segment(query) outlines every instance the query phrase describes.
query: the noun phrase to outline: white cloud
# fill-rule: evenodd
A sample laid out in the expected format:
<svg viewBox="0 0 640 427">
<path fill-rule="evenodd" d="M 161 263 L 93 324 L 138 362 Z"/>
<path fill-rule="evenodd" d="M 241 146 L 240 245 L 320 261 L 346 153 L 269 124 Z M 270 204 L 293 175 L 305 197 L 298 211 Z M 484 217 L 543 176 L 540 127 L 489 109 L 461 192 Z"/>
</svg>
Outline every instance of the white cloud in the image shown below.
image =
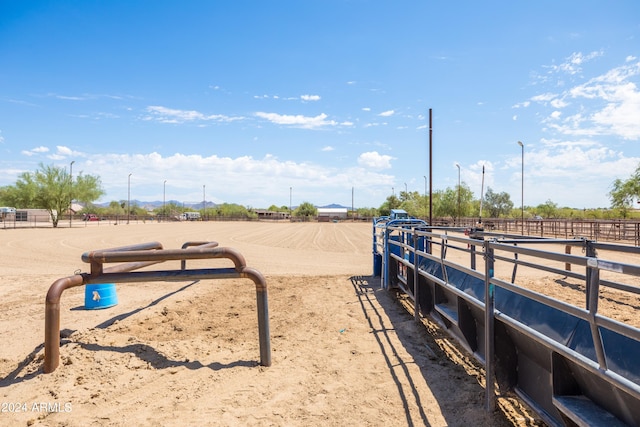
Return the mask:
<svg viewBox="0 0 640 427">
<path fill-rule="evenodd" d="M 529 100 L 554 109 L 541 121 L 547 125 L 547 129 L 564 135 L 575 136 L 613 136 L 628 140 L 640 140 L 640 91 L 638 87 L 640 72 L 640 62 L 630 55 L 624 64 L 566 89 L 561 93 L 546 92 L 533 96 Z M 603 52 L 593 52 L 589 55 L 573 54 L 566 62 L 566 72 L 574 71 L 588 61 L 601 55 Z"/>
<path fill-rule="evenodd" d="M 599 57 L 603 55 L 603 51 L 595 51 L 585 55 L 580 52 L 576 52 L 572 53 L 569 57 L 565 58 L 564 62 L 558 65 L 553 65 L 549 67 L 552 71 L 565 73 L 571 75 L 581 73 L 583 64 L 595 58 Z"/>
<path fill-rule="evenodd" d="M 391 168 L 391 162 L 394 158 L 392 156 L 379 154 L 376 150 L 372 152 L 366 152 L 361 154 L 358 158 L 358 164 L 364 167 L 368 167 L 378 169 L 387 169 Z"/>
<path fill-rule="evenodd" d="M 627 139 L 635 140 L 640 138 L 640 96 L 640 92 L 635 82 L 629 80 L 636 78 L 640 75 L 640 61 L 632 64 L 620 66 L 611 70 L 604 74 L 591 79 L 585 83 L 570 89 L 569 93 L 574 98 L 594 102 L 588 105 L 592 111 L 584 120 L 591 124 L 593 131 L 599 134 L 614 135 Z M 574 133 L 580 130 L 568 128 L 568 131 Z"/>
<path fill-rule="evenodd" d="M 71 155 L 75 153 L 69 148 L 65 146 L 57 146 L 57 153 L 61 155 Z"/>
<path fill-rule="evenodd" d="M 335 149 L 334 147 L 330 146 L 327 146 L 323 147 L 321 151 L 325 152 L 334 151 Z"/>
<path fill-rule="evenodd" d="M 322 98 L 318 95 L 302 95 L 300 98 L 304 101 L 318 101 Z"/>
<path fill-rule="evenodd" d="M 336 126 L 338 123 L 332 120 L 327 120 L 327 115 L 323 113 L 314 117 L 299 115 L 283 115 L 275 113 L 257 112 L 256 116 L 267 120 L 275 124 L 286 125 L 308 129 L 315 129 L 327 126 Z"/>
<path fill-rule="evenodd" d="M 39 146 L 34 148 L 30 150 L 24 150 L 20 153 L 27 156 L 31 156 L 39 154 L 48 152 L 49 148 L 43 146 Z"/>
<path fill-rule="evenodd" d="M 525 101 L 520 103 L 515 104 L 512 108 L 525 108 L 530 106 L 531 102 L 529 101 Z"/>
<path fill-rule="evenodd" d="M 557 98 L 557 95 L 552 93 L 543 93 L 545 94 L 540 94 L 532 97 L 531 100 L 532 101 L 540 103 L 546 103 L 551 101 Z"/>
<path fill-rule="evenodd" d="M 395 111 L 393 110 L 389 110 L 378 114 L 378 116 L 385 117 L 389 117 L 395 114 Z"/>
<path fill-rule="evenodd" d="M 565 101 L 562 99 L 555 99 L 550 102 L 550 105 L 555 108 L 563 108 L 568 106 L 569 104 Z"/>
<path fill-rule="evenodd" d="M 99 175 L 108 194 L 100 201 L 122 200 L 127 198 L 128 176 L 131 172 L 131 198 L 148 201 L 162 200 L 164 181 L 166 180 L 166 200 L 177 200 L 188 203 L 202 201 L 204 184 L 206 188 L 206 200 L 218 203 L 236 203 L 257 208 L 289 203 L 289 187 L 293 188 L 294 205 L 306 201 L 317 204 L 339 203 L 346 204 L 351 202 L 351 189 L 355 187 L 358 200 L 373 199 L 378 201 L 380 188 L 387 188 L 393 180 L 391 176 L 377 172 L 369 163 L 342 168 L 313 163 L 282 160 L 269 154 L 261 158 L 242 156 L 236 158 L 177 153 L 167 157 L 154 152 L 137 154 L 104 154 L 86 157 L 77 161 L 73 169 Z"/>
<path fill-rule="evenodd" d="M 161 106 L 147 106 L 146 111 L 150 114 L 142 118 L 145 120 L 155 120 L 163 123 L 180 124 L 188 122 L 204 122 L 208 121 L 227 122 L 242 120 L 242 117 L 233 117 L 219 114 L 207 115 L 195 110 L 185 110 L 173 109 Z"/>
</svg>

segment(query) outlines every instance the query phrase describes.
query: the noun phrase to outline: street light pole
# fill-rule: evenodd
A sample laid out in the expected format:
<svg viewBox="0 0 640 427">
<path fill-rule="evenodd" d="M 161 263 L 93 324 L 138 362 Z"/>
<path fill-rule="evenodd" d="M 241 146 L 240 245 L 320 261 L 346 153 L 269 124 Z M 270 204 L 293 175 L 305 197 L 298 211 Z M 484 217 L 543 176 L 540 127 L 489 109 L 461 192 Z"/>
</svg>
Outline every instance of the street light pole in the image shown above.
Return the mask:
<svg viewBox="0 0 640 427">
<path fill-rule="evenodd" d="M 457 214 L 457 221 L 459 226 L 460 218 L 460 209 L 461 199 L 461 195 L 460 190 L 461 192 L 460 171 L 460 166 L 457 162 L 456 165 L 457 169 L 458 167 L 458 195 Z"/>
<path fill-rule="evenodd" d="M 205 216 L 206 210 L 206 198 L 205 189 L 205 185 L 203 185 L 203 218 L 202 217 L 203 221 Z"/>
<path fill-rule="evenodd" d="M 72 167 L 75 161 L 71 161 L 70 164 L 70 192 L 69 213 L 69 225 L 71 229 L 72 223 L 72 213 L 73 187 L 73 180 Z"/>
<path fill-rule="evenodd" d="M 521 149 L 522 154 L 521 161 L 521 234 L 524 235 L 524 144 L 520 141 L 517 142 Z"/>
<path fill-rule="evenodd" d="M 164 180 L 163 187 L 163 218 L 167 219 L 166 218 L 166 206 L 165 208 L 166 202 L 166 184 L 167 180 Z"/>
<path fill-rule="evenodd" d="M 132 174 L 131 172 L 128 176 L 128 188 L 127 215 L 127 224 L 129 224 L 130 218 L 130 179 Z"/>
</svg>

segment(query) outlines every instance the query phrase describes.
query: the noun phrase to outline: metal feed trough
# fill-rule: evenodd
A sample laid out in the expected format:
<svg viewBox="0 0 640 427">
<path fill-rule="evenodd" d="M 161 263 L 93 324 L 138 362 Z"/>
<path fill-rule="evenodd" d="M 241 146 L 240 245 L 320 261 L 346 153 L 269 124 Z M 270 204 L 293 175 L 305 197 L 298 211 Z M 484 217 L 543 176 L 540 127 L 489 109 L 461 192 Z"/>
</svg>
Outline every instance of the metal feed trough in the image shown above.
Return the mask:
<svg viewBox="0 0 640 427">
<path fill-rule="evenodd" d="M 596 250 L 640 254 L 638 247 L 600 243 L 582 239 L 555 240 L 487 233 L 480 229 L 467 232 L 460 228 L 431 227 L 419 220 L 394 220 L 383 216 L 374 220 L 373 255 L 374 276 L 381 276 L 381 286 L 386 289 L 395 288 L 406 293 L 413 304 L 416 320 L 422 315 L 431 317 L 445 329 L 486 368 L 486 409 L 491 412 L 495 407 L 494 379 L 501 390 L 514 390 L 549 426 L 640 425 L 640 329 L 602 315 L 598 310 L 600 291 L 607 287 L 631 296 L 640 294 L 640 286 L 601 279 L 600 271 L 613 271 L 622 279 L 640 275 L 640 266 L 601 259 L 596 256 Z M 573 305 L 520 286 L 516 281 L 518 265 L 579 280 L 585 284 L 583 304 Z M 535 245 L 551 243 L 564 246 L 564 253 L 539 250 Z M 502 280 L 493 276 L 497 266 L 511 272 L 511 280 Z M 458 250 L 468 262 L 463 265 L 446 256 Z M 581 248 L 584 255 L 571 255 L 571 246 Z M 485 264 L 482 272 L 476 269 L 476 257 Z"/>
<path fill-rule="evenodd" d="M 259 271 L 246 266 L 244 257 L 235 249 L 218 247 L 218 242 L 187 242 L 179 249 L 164 249 L 158 241 L 135 245 L 87 252 L 82 255 L 82 260 L 91 265 L 91 273 L 80 273 L 55 281 L 49 289 L 46 297 L 45 320 L 45 346 L 44 373 L 51 373 L 58 367 L 60 351 L 60 301 L 62 294 L 66 289 L 89 284 L 114 282 L 118 283 L 216 279 L 247 278 L 255 283 L 256 291 L 260 352 L 260 365 L 271 366 L 271 358 L 267 285 L 265 279 Z M 226 258 L 233 262 L 234 268 L 212 268 L 186 269 L 186 260 L 213 259 Z M 172 260 L 181 260 L 181 270 L 135 271 L 142 268 Z M 125 263 L 105 268 L 104 263 Z"/>
</svg>

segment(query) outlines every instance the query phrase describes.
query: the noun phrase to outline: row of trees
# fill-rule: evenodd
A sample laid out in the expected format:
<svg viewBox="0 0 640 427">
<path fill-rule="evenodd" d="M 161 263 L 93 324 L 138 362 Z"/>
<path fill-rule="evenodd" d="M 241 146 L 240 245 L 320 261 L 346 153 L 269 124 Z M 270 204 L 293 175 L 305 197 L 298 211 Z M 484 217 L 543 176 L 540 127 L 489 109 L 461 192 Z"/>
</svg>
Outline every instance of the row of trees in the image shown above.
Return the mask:
<svg viewBox="0 0 640 427">
<path fill-rule="evenodd" d="M 389 214 L 391 209 L 404 209 L 412 216 L 425 218 L 429 217 L 430 204 L 432 209 L 431 217 L 457 219 L 462 217 L 505 218 L 536 218 L 609 219 L 632 217 L 632 204 L 640 198 L 640 165 L 627 180 L 616 179 L 609 194 L 612 205 L 612 209 L 577 209 L 559 206 L 551 200 L 536 206 L 515 207 L 508 193 L 495 191 L 488 187 L 482 200 L 474 199 L 472 191 L 463 181 L 460 186 L 436 191 L 430 203 L 429 197 L 418 192 L 403 192 L 389 196 L 379 208 L 360 208 L 354 213 L 359 217 L 371 217 Z M 100 216 L 121 216 L 125 215 L 146 216 L 150 213 L 135 204 L 127 208 L 126 201 L 113 201 L 106 207 L 98 207 L 91 204 L 105 194 L 99 176 L 80 174 L 73 178 L 65 168 L 40 164 L 36 172 L 25 172 L 19 175 L 15 185 L 0 187 L 0 205 L 44 209 L 48 211 L 56 228 L 62 213 L 67 212 L 73 199 L 85 206 L 83 213 L 94 213 Z M 222 204 L 215 207 L 204 207 L 200 211 L 202 217 L 214 217 L 253 218 L 257 215 L 249 208 L 235 204 Z M 154 215 L 163 218 L 175 217 L 188 210 L 174 201 L 154 210 Z M 309 202 L 303 202 L 292 212 L 293 216 L 304 217 L 315 216 L 318 210 Z M 288 207 L 271 205 L 268 210 L 284 212 L 290 211 Z"/>
</svg>

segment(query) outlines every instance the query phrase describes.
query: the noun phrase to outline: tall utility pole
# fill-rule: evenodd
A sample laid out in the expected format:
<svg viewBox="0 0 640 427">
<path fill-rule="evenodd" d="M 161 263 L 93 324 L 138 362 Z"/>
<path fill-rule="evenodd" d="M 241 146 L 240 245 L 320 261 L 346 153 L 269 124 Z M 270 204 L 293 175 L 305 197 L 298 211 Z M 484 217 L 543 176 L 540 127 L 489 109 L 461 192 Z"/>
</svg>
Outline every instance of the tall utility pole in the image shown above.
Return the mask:
<svg viewBox="0 0 640 427">
<path fill-rule="evenodd" d="M 460 225 L 460 215 L 461 195 L 461 190 L 460 171 L 460 165 L 456 162 L 456 166 L 458 170 L 458 195 L 457 212 L 457 216 L 458 220 L 457 221 L 458 225 Z"/>
<path fill-rule="evenodd" d="M 203 186 L 203 210 L 202 219 L 204 220 L 205 215 L 206 203 L 205 186 L 204 184 Z"/>
<path fill-rule="evenodd" d="M 433 162 L 432 137 L 432 110 L 430 107 L 429 112 L 429 225 L 433 225 L 432 218 L 432 213 L 433 209 L 432 202 L 433 199 L 432 194 L 432 185 L 433 181 L 432 166 Z"/>
<path fill-rule="evenodd" d="M 130 179 L 132 174 L 131 172 L 128 176 L 128 188 L 127 215 L 127 224 L 129 224 L 130 218 Z"/>
<path fill-rule="evenodd" d="M 518 145 L 520 145 L 522 154 L 521 163 L 521 234 L 524 235 L 524 145 L 521 141 L 517 141 Z"/>
<path fill-rule="evenodd" d="M 166 184 L 167 180 L 164 180 L 163 187 L 163 216 L 166 220 Z"/>
<path fill-rule="evenodd" d="M 424 184 L 424 189 L 425 207 L 425 218 L 427 215 L 427 195 L 427 178 L 425 174 L 424 178 L 425 186 Z"/>
</svg>

